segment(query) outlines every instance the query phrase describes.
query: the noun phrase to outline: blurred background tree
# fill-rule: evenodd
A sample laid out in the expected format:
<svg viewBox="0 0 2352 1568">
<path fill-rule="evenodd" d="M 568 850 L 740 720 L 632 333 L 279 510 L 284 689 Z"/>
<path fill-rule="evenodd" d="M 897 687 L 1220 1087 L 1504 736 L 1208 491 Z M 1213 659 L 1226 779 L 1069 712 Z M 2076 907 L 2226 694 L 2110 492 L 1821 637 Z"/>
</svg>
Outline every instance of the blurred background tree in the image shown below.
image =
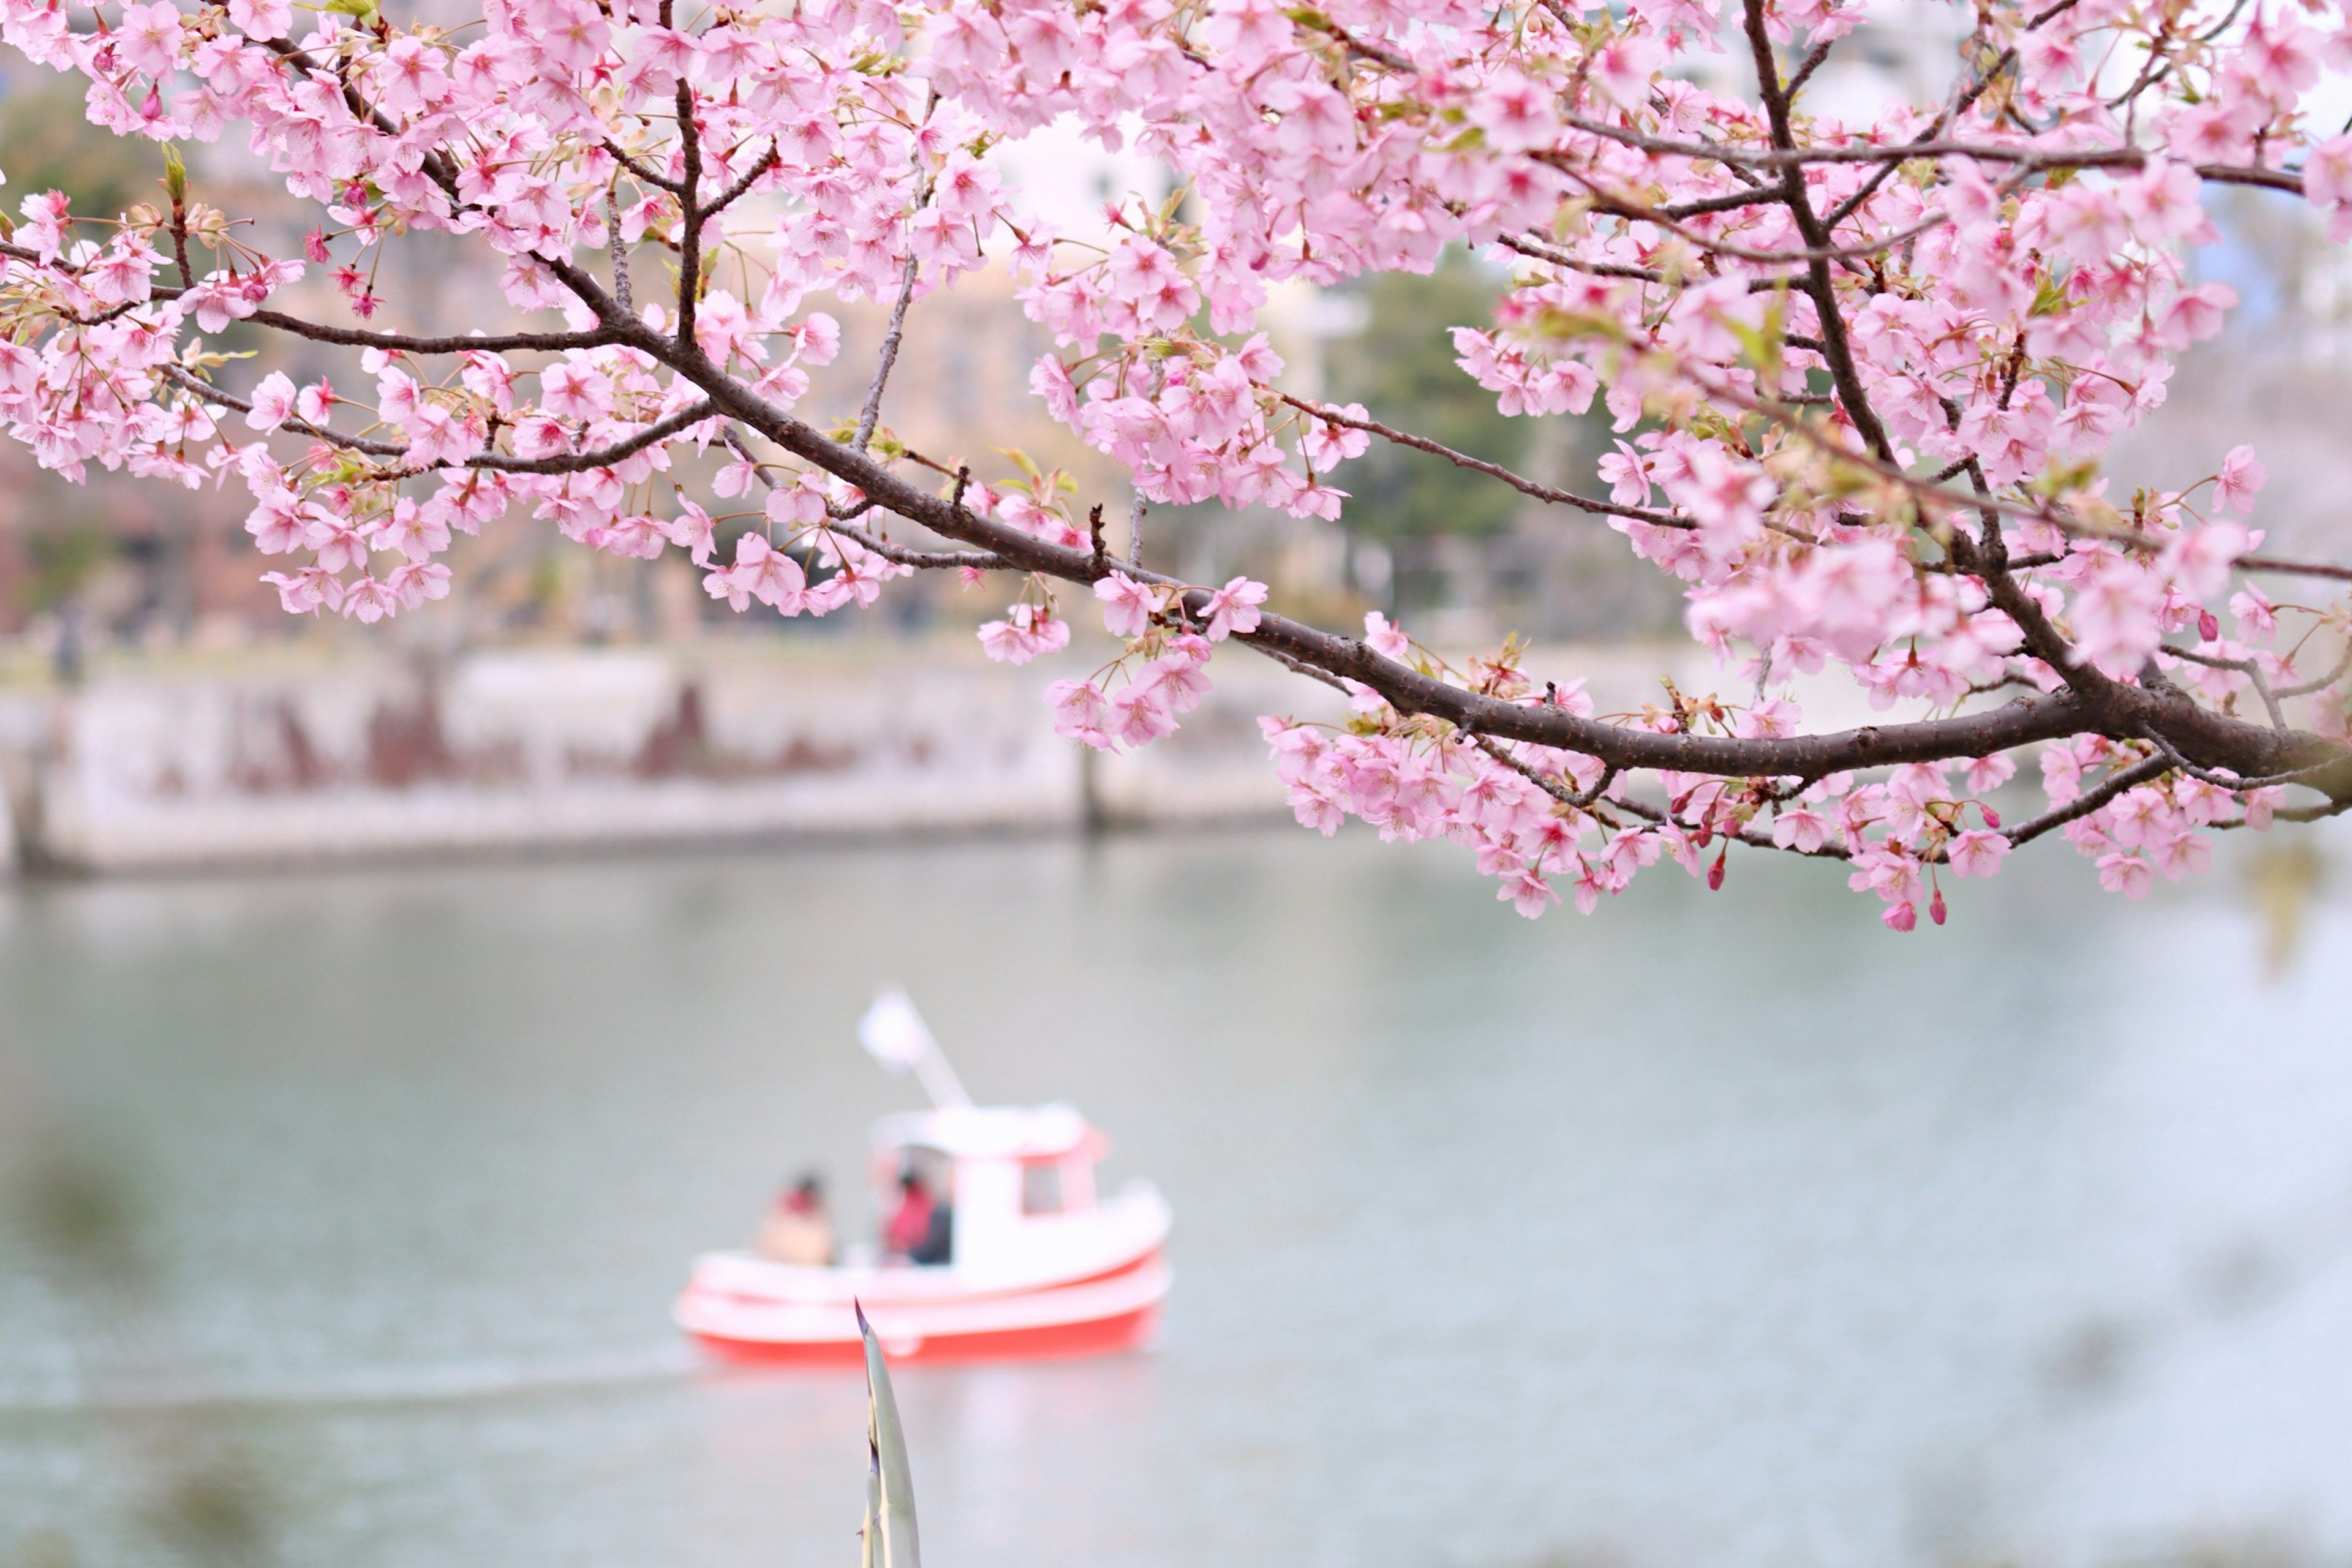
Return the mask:
<svg viewBox="0 0 2352 1568">
<path fill-rule="evenodd" d="M 1643 636 L 1670 630 L 1679 618 L 1674 585 L 1633 557 L 1622 540 L 1591 517 L 1530 500 L 1433 455 L 1377 441 L 1337 479 L 1351 493 L 1341 521 L 1351 537 L 1351 574 L 1361 594 L 1412 620 L 1418 634 L 1444 642 L 1478 643 L 1514 630 L 1544 638 Z M 1381 274 L 1342 290 L 1360 305 L 1360 330 L 1329 342 L 1325 363 L 1325 396 L 1335 404 L 1362 403 L 1372 416 L 1541 482 L 1595 494 L 1597 458 L 1610 443 L 1606 415 L 1537 419 L 1507 417 L 1456 363 L 1452 329 L 1488 324 L 1504 279 L 1500 272 L 1457 248 L 1449 248 L 1430 275 Z"/>
<path fill-rule="evenodd" d="M 1475 457 L 1523 471 L 1538 433 L 1553 437 L 1557 426 L 1500 415 L 1494 395 L 1479 387 L 1457 364 L 1450 330 L 1488 323 L 1503 279 L 1457 248 L 1449 248 L 1430 276 L 1385 273 L 1347 287 L 1342 295 L 1361 304 L 1362 330 L 1330 342 L 1325 368 L 1328 401 L 1363 404 L 1371 415 Z M 1342 521 L 1358 537 L 1391 544 L 1434 532 L 1485 537 L 1508 528 L 1524 498 L 1433 455 L 1376 440 L 1370 450 L 1339 475 L 1336 481 L 1351 493 Z"/>
<path fill-rule="evenodd" d="M 25 595 L 27 608 L 37 613 L 56 610 L 73 598 L 116 553 L 116 542 L 104 528 L 92 521 L 79 519 L 47 521 L 27 529 L 25 541 L 29 570 Z"/>
<path fill-rule="evenodd" d="M 112 215 L 136 201 L 161 201 L 162 154 L 152 143 L 139 138 L 121 138 L 89 122 L 79 79 L 36 68 L 14 58 L 0 78 L 0 169 L 5 169 L 11 208 L 23 197 L 58 188 L 71 197 L 75 212 Z"/>
</svg>

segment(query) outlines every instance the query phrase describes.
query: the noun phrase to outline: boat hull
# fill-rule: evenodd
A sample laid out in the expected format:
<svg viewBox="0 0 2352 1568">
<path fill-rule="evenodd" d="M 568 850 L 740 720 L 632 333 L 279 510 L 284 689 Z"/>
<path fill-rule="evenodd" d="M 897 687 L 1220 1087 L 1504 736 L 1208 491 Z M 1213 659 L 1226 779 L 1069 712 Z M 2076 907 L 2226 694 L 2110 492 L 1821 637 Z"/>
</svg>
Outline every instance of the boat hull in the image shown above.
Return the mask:
<svg viewBox="0 0 2352 1568">
<path fill-rule="evenodd" d="M 878 1339 L 894 1362 L 943 1362 L 1066 1358 L 1114 1353 L 1146 1346 L 1156 1333 L 1160 1310 L 1173 1277 L 1157 1250 L 1108 1273 L 1074 1282 L 1015 1290 L 940 1292 L 920 1300 L 877 1300 L 866 1306 Z M 727 1362 L 796 1365 L 853 1365 L 863 1361 L 862 1342 L 852 1303 L 748 1290 L 740 1283 L 729 1289 L 705 1288 L 698 1279 L 678 1300 L 675 1315 L 680 1326 L 714 1356 Z"/>
<path fill-rule="evenodd" d="M 892 1362 L 929 1363 L 1071 1359 L 1115 1354 L 1148 1347 L 1158 1331 L 1159 1308 L 1151 1307 L 1120 1316 L 1087 1322 L 930 1337 L 890 1352 Z M 862 1367 L 864 1347 L 856 1342 L 826 1341 L 793 1342 L 731 1340 L 697 1333 L 691 1336 L 712 1358 L 731 1363 L 773 1366 Z"/>
</svg>

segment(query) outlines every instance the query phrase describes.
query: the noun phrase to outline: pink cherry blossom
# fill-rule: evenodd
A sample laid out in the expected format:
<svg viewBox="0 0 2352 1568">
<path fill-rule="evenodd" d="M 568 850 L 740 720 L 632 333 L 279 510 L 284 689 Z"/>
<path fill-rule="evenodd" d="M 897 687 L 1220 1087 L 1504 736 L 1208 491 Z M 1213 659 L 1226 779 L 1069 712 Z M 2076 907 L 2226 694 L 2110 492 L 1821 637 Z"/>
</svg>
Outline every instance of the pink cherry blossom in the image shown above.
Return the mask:
<svg viewBox="0 0 2352 1568">
<path fill-rule="evenodd" d="M 1054 683 L 1047 690 L 1048 703 L 1054 708 L 1055 733 L 1080 741 L 1097 749 L 1108 749 L 1113 742 L 1104 725 L 1108 706 L 1102 690 L 1091 681 L 1065 680 Z"/>
<path fill-rule="evenodd" d="M 2243 515 L 2252 510 L 2253 497 L 2265 482 L 2266 473 L 2263 465 L 2256 459 L 2252 446 L 2240 445 L 2228 454 L 2215 485 L 2214 504 L 2218 510 Z"/>
<path fill-rule="evenodd" d="M 204 13 L 139 0 L 89 24 L 39 0 L 2 0 L 9 47 L 78 80 L 92 121 L 127 138 L 235 142 L 285 195 L 245 213 L 197 176 L 128 212 L 78 211 L 64 192 L 21 195 L 0 360 L 0 413 L 42 467 L 247 489 L 247 529 L 287 610 L 377 621 L 452 594 L 455 535 L 529 530 L 636 561 L 683 549 L 715 601 L 808 616 L 873 605 L 914 569 L 1023 575 L 1020 603 L 980 631 L 992 656 L 1032 660 L 1067 644 L 1056 584 L 1091 589 L 1121 649 L 1092 678 L 1052 686 L 1055 729 L 1094 747 L 1148 744 L 1205 699 L 1213 654 L 1242 637 L 1339 687 L 1323 721 L 1268 724 L 1275 769 L 1301 823 L 1454 841 L 1522 913 L 1596 905 L 1664 862 L 1717 884 L 1749 848 L 1836 859 L 1900 931 L 2031 838 L 2071 845 L 2126 897 L 2204 867 L 2212 836 L 2343 809 L 2322 762 L 2348 755 L 2342 563 L 2299 559 L 2251 526 L 2264 465 L 2249 445 L 2179 494 L 2110 469 L 2115 445 L 2164 403 L 2179 355 L 2229 327 L 2236 296 L 2199 269 L 2211 183 L 2299 189 L 2334 245 L 2352 240 L 2352 139 L 2310 121 L 2307 97 L 2346 49 L 2335 20 L 2197 0 L 2156 29 L 2112 5 L 1979 7 L 1948 82 L 1833 112 L 1814 89 L 1782 122 L 1715 53 L 1761 39 L 1786 76 L 1811 56 L 1836 75 L 1861 8 L 1810 0 L 1481 11 L 1444 0 L 1292 10 L 1265 0 L 1081 6 L 837 4 L 680 15 L 548 0 L 366 24 L 261 0 Z M 825 382 L 843 341 L 835 299 L 893 320 L 992 266 L 1035 338 L 1032 391 L 1144 505 L 1228 505 L 1349 522 L 1351 468 L 1380 444 L 1447 452 L 1409 408 L 1327 405 L 1274 347 L 1282 303 L 1382 272 L 1426 273 L 1449 245 L 1487 252 L 1500 292 L 1491 310 L 1424 327 L 1502 415 L 1540 422 L 1595 410 L 1617 437 L 1590 482 L 1453 455 L 1543 528 L 1588 529 L 1670 580 L 1716 670 L 1601 714 L 1572 670 L 1525 668 L 1520 647 L 1436 651 L 1371 613 L 1359 638 L 1283 616 L 1268 588 L 1217 561 L 1215 589 L 1103 561 L 1087 481 L 1022 454 L 940 464 L 893 437 L 890 357 Z M 1108 191 L 1097 217 L 1043 220 L 1013 166 L 1048 128 L 1151 165 L 1150 189 Z M 263 349 L 251 373 L 198 344 L 236 322 Z M 2030 760 L 2054 822 L 2002 795 Z M 418 233 L 436 237 L 428 267 L 378 265 Z M 1823 282 L 1808 256 L 1823 227 L 1839 248 Z M 719 524 L 756 520 L 720 566 Z M 1898 767 L 1857 736 L 1906 736 Z"/>
<path fill-rule="evenodd" d="M 1140 583 L 1116 569 L 1094 584 L 1094 594 L 1104 605 L 1105 627 L 1114 636 L 1137 638 L 1148 631 L 1152 616 L 1160 611 L 1162 602 L 1161 590 Z"/>
<path fill-rule="evenodd" d="M 1067 646 L 1071 633 L 1066 622 L 1053 616 L 1049 610 L 1024 603 L 1010 607 L 1005 619 L 987 623 L 980 628 L 979 637 L 986 654 L 993 660 L 1019 665 Z"/>
<path fill-rule="evenodd" d="M 1236 633 L 1246 634 L 1255 630 L 1261 620 L 1259 606 L 1265 603 L 1269 593 L 1265 585 L 1238 576 L 1210 595 L 1199 612 L 1205 621 L 1205 635 L 1212 643 Z"/>
<path fill-rule="evenodd" d="M 2130 900 L 2145 898 L 2153 885 L 2153 876 L 2148 862 L 2136 855 L 2120 852 L 2111 852 L 2099 857 L 2096 864 L 2101 887 Z"/>
<path fill-rule="evenodd" d="M 1955 876 L 1961 877 L 1990 877 L 1998 873 L 2001 860 L 2011 850 L 2010 841 L 2002 833 L 1984 829 L 1964 831 L 1954 837 L 1947 847 L 1947 858 Z"/>
<path fill-rule="evenodd" d="M 251 396 L 252 408 L 246 416 L 246 423 L 255 429 L 267 431 L 276 429 L 295 416 L 296 390 L 290 378 L 281 372 L 270 372 L 256 387 Z"/>
</svg>

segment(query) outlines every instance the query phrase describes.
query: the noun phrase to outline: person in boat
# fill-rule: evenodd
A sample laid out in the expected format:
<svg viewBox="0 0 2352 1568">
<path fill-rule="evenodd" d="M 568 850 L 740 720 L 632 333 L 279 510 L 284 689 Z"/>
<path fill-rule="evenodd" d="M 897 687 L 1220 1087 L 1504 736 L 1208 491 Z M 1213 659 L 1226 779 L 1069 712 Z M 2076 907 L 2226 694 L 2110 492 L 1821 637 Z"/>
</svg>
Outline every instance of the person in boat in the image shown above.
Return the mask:
<svg viewBox="0 0 2352 1568">
<path fill-rule="evenodd" d="M 900 1176 L 900 1201 L 884 1233 L 885 1256 L 919 1266 L 945 1264 L 950 1259 L 952 1242 L 952 1207 L 933 1198 L 919 1173 L 909 1168 Z"/>
<path fill-rule="evenodd" d="M 834 1261 L 835 1243 L 831 1223 L 825 1208 L 821 1178 L 814 1172 L 803 1174 L 793 1184 L 778 1194 L 763 1224 L 757 1249 L 761 1256 L 778 1262 L 811 1267 L 826 1267 Z"/>
</svg>

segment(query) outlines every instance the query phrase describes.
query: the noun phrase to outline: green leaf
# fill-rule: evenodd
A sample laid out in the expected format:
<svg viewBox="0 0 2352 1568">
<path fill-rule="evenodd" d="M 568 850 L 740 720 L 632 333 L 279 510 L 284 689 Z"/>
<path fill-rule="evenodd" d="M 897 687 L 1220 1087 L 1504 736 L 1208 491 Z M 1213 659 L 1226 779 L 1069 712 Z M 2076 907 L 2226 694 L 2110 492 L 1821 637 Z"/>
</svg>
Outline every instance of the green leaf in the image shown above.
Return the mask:
<svg viewBox="0 0 2352 1568">
<path fill-rule="evenodd" d="M 903 1432 L 885 1359 L 876 1336 L 859 1304 L 856 1310 L 863 1341 L 869 1391 L 869 1483 L 867 1561 L 872 1568 L 920 1568 L 912 1482 Z"/>
<path fill-rule="evenodd" d="M 2053 274 L 2044 276 L 2039 285 L 2029 313 L 2032 317 L 2042 317 L 2055 314 L 2068 306 L 2069 299 L 2066 277 Z"/>
<path fill-rule="evenodd" d="M 1024 449 L 997 447 L 992 448 L 1013 462 L 1022 471 L 1033 487 L 1042 480 L 1045 473 Z"/>
<path fill-rule="evenodd" d="M 373 18 L 377 10 L 376 0 L 327 0 L 322 9 L 329 13 L 348 16 L 363 22 Z"/>
</svg>

